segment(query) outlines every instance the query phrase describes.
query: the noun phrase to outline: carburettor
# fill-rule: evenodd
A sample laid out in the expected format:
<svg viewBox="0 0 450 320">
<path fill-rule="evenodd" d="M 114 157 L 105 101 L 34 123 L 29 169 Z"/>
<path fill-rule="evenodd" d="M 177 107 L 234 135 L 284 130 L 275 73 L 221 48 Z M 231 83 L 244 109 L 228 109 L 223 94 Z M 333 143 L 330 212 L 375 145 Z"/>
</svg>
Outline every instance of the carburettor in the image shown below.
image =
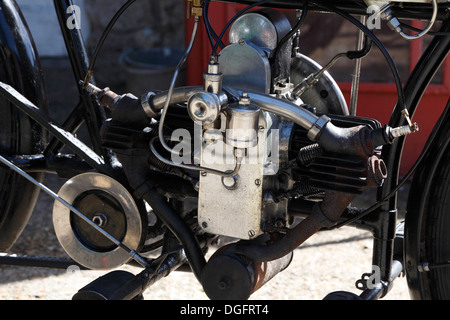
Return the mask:
<svg viewBox="0 0 450 320">
<path fill-rule="evenodd" d="M 271 189 L 280 189 L 277 173 L 280 162 L 286 161 L 288 156 L 288 146 L 293 124 L 274 114 L 260 110 L 252 101 L 251 92 L 269 94 L 273 76 L 269 64 L 269 53 L 276 47 L 276 43 L 290 30 L 290 25 L 284 16 L 279 16 L 277 12 L 266 10 L 251 13 L 231 26 L 230 35 L 230 45 L 224 48 L 218 57 L 211 57 L 207 71 L 204 75 L 204 91 L 194 94 L 188 102 L 188 112 L 194 122 L 201 123 L 202 129 L 201 142 L 201 149 L 197 159 L 201 167 L 208 168 L 223 172 L 232 172 L 237 174 L 221 175 L 208 172 L 201 172 L 199 182 L 198 223 L 207 232 L 242 239 L 251 239 L 263 233 L 264 225 L 287 221 L 287 201 L 265 201 L 265 192 Z M 243 90 L 238 101 L 230 103 L 223 95 L 222 84 L 227 89 L 238 88 Z M 291 49 L 283 49 L 280 60 L 287 71 L 290 59 Z M 264 32 L 259 30 L 252 36 L 245 31 L 251 26 L 260 28 L 262 23 L 265 27 Z M 282 48 L 289 48 L 292 41 L 288 41 Z M 264 34 L 269 38 L 260 38 Z"/>
<path fill-rule="evenodd" d="M 278 130 L 281 124 L 277 116 L 261 111 L 259 107 L 251 103 L 251 99 L 244 93 L 238 102 L 227 105 L 221 114 L 223 119 L 219 119 L 220 128 L 212 128 L 204 125 L 203 130 L 200 158 L 200 166 L 227 172 L 238 171 L 235 175 L 221 175 L 205 172 L 200 173 L 198 212 L 198 223 L 207 232 L 242 239 L 250 239 L 263 233 L 263 222 L 275 220 L 280 218 L 285 219 L 286 210 L 267 210 L 263 205 L 264 189 L 275 177 L 279 160 L 279 134 Z"/>
<path fill-rule="evenodd" d="M 261 111 L 259 107 L 251 102 L 251 97 L 244 92 L 238 101 L 230 103 L 222 91 L 221 80 L 222 75 L 219 71 L 217 60 L 212 57 L 205 75 L 205 81 L 204 90 L 192 95 L 188 102 L 188 113 L 197 126 L 201 126 L 201 135 L 196 135 L 195 139 L 199 139 L 196 144 L 201 146 L 195 161 L 203 168 L 212 169 L 223 174 L 212 173 L 207 170 L 201 172 L 199 182 L 198 223 L 207 233 L 222 235 L 242 239 L 250 239 L 261 234 L 263 222 L 274 217 L 265 217 L 263 205 L 263 188 L 277 171 L 279 160 L 279 145 L 280 141 L 278 132 L 281 122 L 278 116 Z"/>
</svg>

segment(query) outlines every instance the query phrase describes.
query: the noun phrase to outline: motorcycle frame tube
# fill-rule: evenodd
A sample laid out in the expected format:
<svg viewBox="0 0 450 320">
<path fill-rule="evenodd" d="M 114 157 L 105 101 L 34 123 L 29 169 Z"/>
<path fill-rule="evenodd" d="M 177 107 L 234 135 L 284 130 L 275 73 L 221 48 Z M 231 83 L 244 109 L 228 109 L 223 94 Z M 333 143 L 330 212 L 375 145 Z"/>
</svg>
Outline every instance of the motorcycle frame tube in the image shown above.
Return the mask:
<svg viewBox="0 0 450 320">
<path fill-rule="evenodd" d="M 89 68 L 89 57 L 82 33 L 80 29 L 67 27 L 67 16 L 69 9 L 73 4 L 73 0 L 55 0 L 53 1 L 60 28 L 68 54 L 75 82 L 79 92 L 80 101 L 61 127 L 65 130 L 73 134 L 79 129 L 84 122 L 86 123 L 94 152 L 102 156 L 108 166 L 114 161 L 112 155 L 109 151 L 102 147 L 101 138 L 99 133 L 99 129 L 106 119 L 105 112 L 103 108 L 94 97 L 87 94 L 82 88 L 79 81 L 85 78 Z M 46 156 L 55 155 L 62 149 L 63 145 L 56 136 L 50 143 L 44 153 Z"/>
<path fill-rule="evenodd" d="M 421 257 L 420 247 L 422 222 L 423 223 L 425 212 L 424 207 L 429 195 L 429 191 L 435 171 L 441 157 L 448 148 L 449 141 L 449 137 L 446 133 L 449 129 L 450 114 L 447 107 L 441 116 L 444 120 L 441 128 L 436 128 L 433 130 L 439 130 L 436 138 L 432 146 L 417 172 L 418 178 L 420 181 L 419 190 L 413 190 L 409 197 L 408 208 L 412 208 L 407 216 L 405 227 L 405 263 L 408 273 L 408 284 L 411 297 L 415 299 L 419 299 L 423 298 L 424 291 L 422 286 L 423 280 L 426 274 L 421 273 L 414 267 L 419 265 Z M 418 81 L 423 83 L 419 91 L 423 92 L 426 86 L 427 77 L 427 73 L 434 70 L 434 64 L 438 64 L 440 59 L 443 61 L 450 50 L 450 37 L 442 37 L 442 41 L 435 38 L 419 62 L 418 67 L 417 76 L 410 81 Z M 448 19 L 443 26 L 441 31 L 449 32 L 450 28 L 450 19 Z M 398 158 L 402 155 L 393 153 L 396 150 L 391 150 L 391 156 Z M 427 59 L 431 60 L 426 64 Z M 400 121 L 398 118 L 393 121 Z"/>
<path fill-rule="evenodd" d="M 415 20 L 420 19 L 426 20 L 430 18 L 431 11 L 430 14 L 427 14 L 428 7 L 431 10 L 431 3 L 426 4 L 416 3 L 402 3 L 402 8 L 393 7 L 392 10 L 394 16 L 398 18 Z M 353 15 L 367 15 L 367 6 L 363 0 L 325 0 L 326 3 L 335 7 L 340 10 L 347 12 Z M 295 0 L 273 0 L 261 5 L 264 7 L 271 7 L 285 9 L 303 9 L 303 1 Z M 450 7 L 450 3 L 439 3 L 438 10 L 437 20 L 446 20 L 446 12 Z M 212 0 L 215 2 L 220 2 L 237 3 L 247 5 L 251 5 L 260 1 L 258 0 L 239 0 L 235 1 L 231 0 Z M 323 11 L 323 9 L 313 3 L 308 3 L 308 10 L 313 11 Z M 320 0 L 315 0 L 315 2 L 320 2 Z"/>
<path fill-rule="evenodd" d="M 110 169 L 105 164 L 102 158 L 95 153 L 80 141 L 66 131 L 54 124 L 53 120 L 39 109 L 32 103 L 24 97 L 12 87 L 6 84 L 0 82 L 0 95 L 1 95 L 10 102 L 19 110 L 23 112 L 46 129 L 65 144 L 70 147 L 73 151 L 95 169 L 105 174 L 111 174 Z"/>
<path fill-rule="evenodd" d="M 125 184 L 121 169 L 113 165 L 116 161 L 114 155 L 108 150 L 102 147 L 100 132 L 100 128 L 106 119 L 104 110 L 94 97 L 84 92 L 79 83 L 85 76 L 89 67 L 88 55 L 81 30 L 74 28 L 68 28 L 66 24 L 68 15 L 68 10 L 73 4 L 73 0 L 53 0 L 55 10 L 68 54 L 74 79 L 79 92 L 80 100 L 77 105 L 69 115 L 62 126 L 58 126 L 47 114 L 47 110 L 38 110 L 34 105 L 20 102 L 20 95 L 4 91 L 5 98 L 44 128 L 53 134 L 53 137 L 43 152 L 44 158 L 29 156 L 27 161 L 22 163 L 27 172 L 54 172 L 54 163 L 59 173 L 64 171 L 64 164 L 58 165 L 55 161 L 65 145 L 81 158 L 81 161 L 73 159 L 66 163 L 72 163 L 73 168 L 85 168 L 87 163 L 98 171 L 111 176 Z M 94 153 L 85 151 L 85 146 L 73 135 L 86 122 Z M 104 159 L 103 163 L 99 163 L 98 156 Z"/>
</svg>

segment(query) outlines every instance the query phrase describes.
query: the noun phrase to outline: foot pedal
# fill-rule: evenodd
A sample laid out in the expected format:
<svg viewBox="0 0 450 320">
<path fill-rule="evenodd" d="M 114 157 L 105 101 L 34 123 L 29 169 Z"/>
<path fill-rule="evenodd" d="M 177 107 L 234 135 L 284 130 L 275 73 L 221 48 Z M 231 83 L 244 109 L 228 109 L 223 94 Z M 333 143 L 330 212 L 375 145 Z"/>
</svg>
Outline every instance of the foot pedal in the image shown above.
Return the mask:
<svg viewBox="0 0 450 320">
<path fill-rule="evenodd" d="M 141 299 L 144 286 L 144 282 L 142 278 L 129 272 L 119 270 L 111 272 L 95 280 L 80 290 L 73 296 L 72 300 L 130 300 Z"/>
</svg>

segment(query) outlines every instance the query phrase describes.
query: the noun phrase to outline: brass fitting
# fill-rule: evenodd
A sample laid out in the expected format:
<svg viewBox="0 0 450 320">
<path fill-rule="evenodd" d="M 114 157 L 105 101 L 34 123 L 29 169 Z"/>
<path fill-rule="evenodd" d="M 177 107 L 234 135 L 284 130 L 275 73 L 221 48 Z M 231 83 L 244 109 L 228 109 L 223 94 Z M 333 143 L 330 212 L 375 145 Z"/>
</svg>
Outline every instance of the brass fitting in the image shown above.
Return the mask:
<svg viewBox="0 0 450 320">
<path fill-rule="evenodd" d="M 418 131 L 418 125 L 416 123 L 412 123 L 412 122 L 410 118 L 409 113 L 407 109 L 403 109 L 401 112 L 403 116 L 407 122 L 409 127 L 411 131 L 411 133 L 414 133 Z"/>
<path fill-rule="evenodd" d="M 187 0 L 187 18 L 189 19 L 192 17 L 190 16 L 199 17 L 203 15 L 203 0 Z"/>
</svg>

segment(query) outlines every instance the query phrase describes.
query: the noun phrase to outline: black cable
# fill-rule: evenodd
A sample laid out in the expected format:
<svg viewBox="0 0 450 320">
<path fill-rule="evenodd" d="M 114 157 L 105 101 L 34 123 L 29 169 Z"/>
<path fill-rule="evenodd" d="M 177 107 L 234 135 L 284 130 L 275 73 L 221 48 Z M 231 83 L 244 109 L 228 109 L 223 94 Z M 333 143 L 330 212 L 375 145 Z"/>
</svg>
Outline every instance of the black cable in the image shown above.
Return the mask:
<svg viewBox="0 0 450 320">
<path fill-rule="evenodd" d="M 103 32 L 94 51 L 85 80 L 84 81 L 83 86 L 87 84 L 90 80 L 99 53 L 107 37 L 114 26 L 115 24 L 122 15 L 136 0 L 128 0 L 118 11 L 113 17 Z"/>
<path fill-rule="evenodd" d="M 402 28 L 410 29 L 411 30 L 417 32 L 423 32 L 423 30 L 419 29 L 407 24 L 401 22 L 400 24 Z M 435 32 L 431 31 L 427 33 L 427 35 L 438 36 L 449 36 L 450 34 L 449 32 Z"/>
<path fill-rule="evenodd" d="M 217 57 L 217 52 L 218 46 L 222 39 L 225 33 L 231 25 L 237 19 L 243 14 L 249 10 L 257 6 L 260 6 L 272 0 L 263 0 L 261 1 L 253 4 L 243 9 L 236 14 L 226 25 L 219 36 L 218 40 L 214 46 L 212 55 Z"/>
<path fill-rule="evenodd" d="M 353 51 L 348 51 L 346 54 L 348 59 L 352 60 L 355 59 L 360 59 L 366 56 L 370 51 L 372 47 L 373 42 L 372 41 L 366 34 L 364 37 L 364 45 L 362 49 L 361 50 Z"/>
<path fill-rule="evenodd" d="M 213 39 L 216 41 L 218 40 L 218 36 L 214 30 L 214 29 L 211 24 L 209 17 L 209 6 L 211 2 L 211 0 L 206 0 L 205 3 L 204 18 L 205 24 Z M 225 45 L 222 42 L 218 45 L 220 45 L 222 49 L 224 46 Z M 211 41 L 211 47 L 212 49 L 214 45 Z"/>
<path fill-rule="evenodd" d="M 212 27 L 211 27 L 208 15 L 208 11 L 210 2 L 210 0 L 205 0 L 205 2 L 203 8 L 203 19 L 208 38 L 212 49 L 214 48 L 214 44 L 211 32 L 212 31 Z"/>
<path fill-rule="evenodd" d="M 294 36 L 294 34 L 298 31 L 305 20 L 308 12 L 308 0 L 304 0 L 303 2 L 303 6 L 302 13 L 299 19 L 296 24 L 289 33 L 284 36 L 280 41 L 277 46 L 273 55 L 274 58 L 277 59 L 278 54 L 281 48 L 290 38 Z"/>
<path fill-rule="evenodd" d="M 395 63 L 391 56 L 387 50 L 378 38 L 365 26 L 359 21 L 355 18 L 349 14 L 339 9 L 334 6 L 327 3 L 325 4 L 317 1 L 313 1 L 316 5 L 325 9 L 336 13 L 350 22 L 364 32 L 367 36 L 371 38 L 373 42 L 379 49 L 385 58 L 393 75 L 398 94 L 398 105 L 402 110 L 406 109 L 406 103 L 404 91 L 399 73 Z"/>
<path fill-rule="evenodd" d="M 217 42 L 219 38 L 218 36 L 215 32 L 211 25 L 209 17 L 209 7 L 211 0 L 205 0 L 205 2 L 203 8 L 203 19 L 208 37 L 209 41 L 211 45 L 211 49 L 215 48 L 214 47 L 214 44 L 213 39 Z M 225 46 L 221 40 L 218 45 L 223 49 Z"/>
</svg>

